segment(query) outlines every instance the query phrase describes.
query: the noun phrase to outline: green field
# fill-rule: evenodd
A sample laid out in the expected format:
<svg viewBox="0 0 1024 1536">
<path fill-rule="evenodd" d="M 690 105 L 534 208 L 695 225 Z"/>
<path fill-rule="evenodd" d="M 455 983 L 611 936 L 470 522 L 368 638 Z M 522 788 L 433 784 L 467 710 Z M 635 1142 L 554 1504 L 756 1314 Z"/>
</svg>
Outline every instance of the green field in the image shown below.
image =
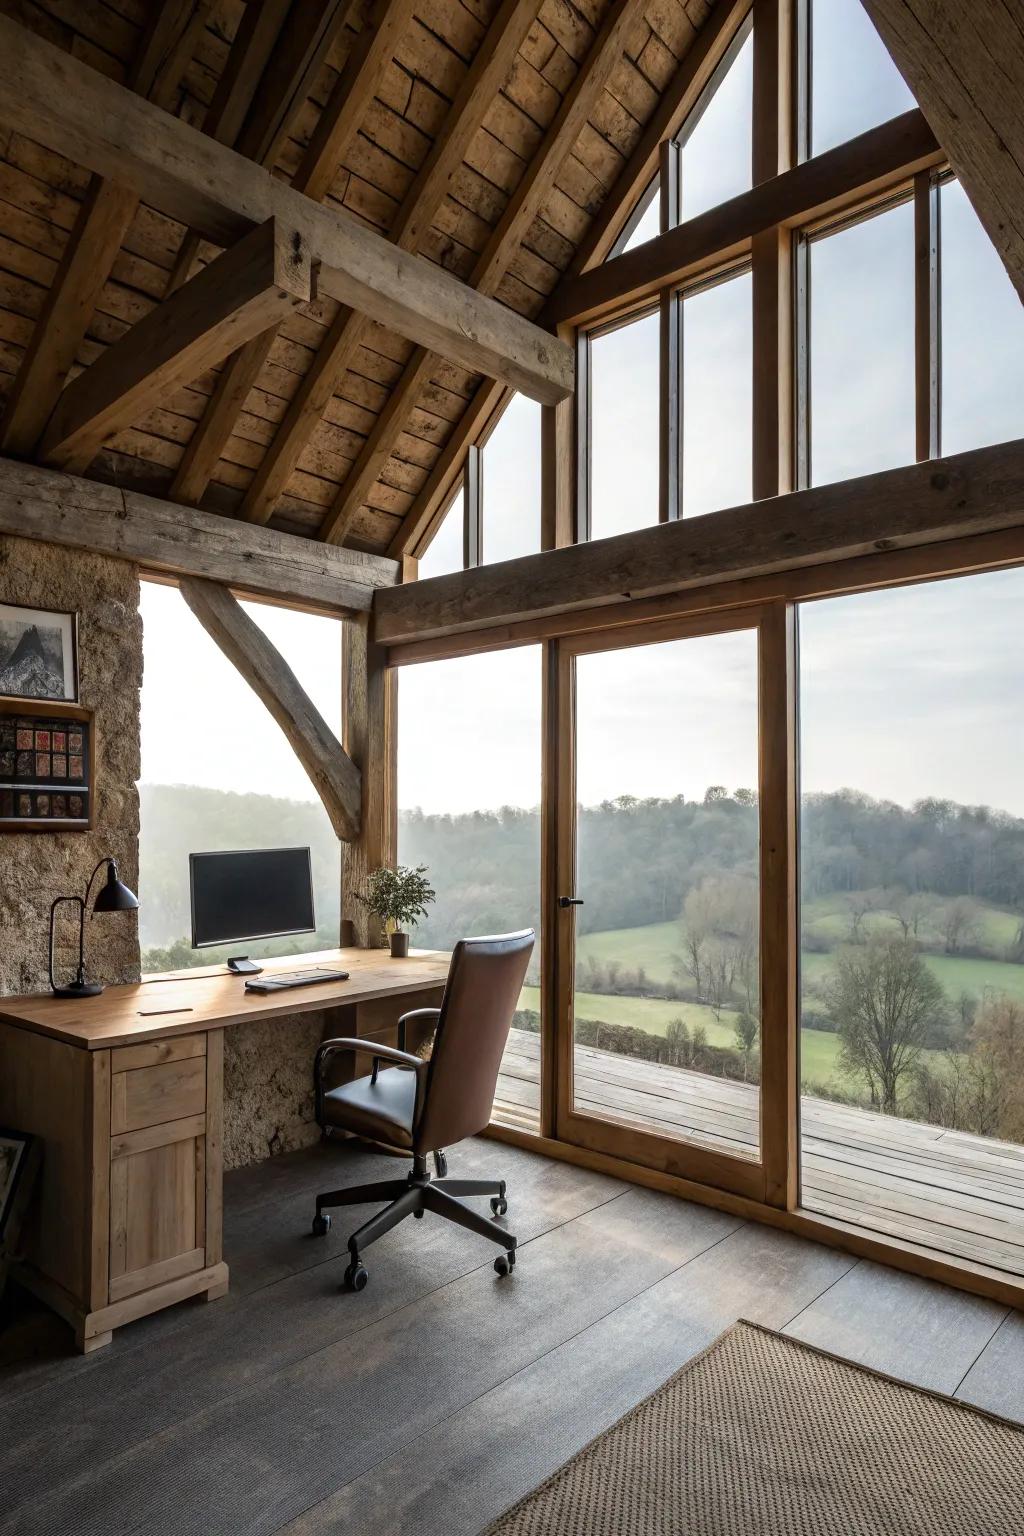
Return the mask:
<svg viewBox="0 0 1024 1536">
<path fill-rule="evenodd" d="M 584 934 L 576 941 L 580 959 L 592 955 L 603 963 L 618 959 L 625 969 L 634 970 L 642 966 L 652 983 L 670 982 L 673 978 L 673 961 L 679 951 L 679 922 L 675 921 L 635 928 Z M 953 1003 L 963 991 L 980 999 L 987 987 L 1024 1000 L 1024 966 L 1000 960 L 928 954 L 924 957 Z M 805 927 L 823 937 L 831 937 L 837 946 L 848 935 L 848 922 L 827 903 L 812 904 L 805 912 Z M 995 908 L 978 909 L 985 943 L 1010 944 L 1016 932 L 1018 918 Z M 831 963 L 830 953 L 804 952 L 800 960 L 805 988 L 814 992 Z M 893 922 L 878 914 L 866 921 L 866 927 L 891 929 Z"/>
<path fill-rule="evenodd" d="M 700 1004 L 654 998 L 608 995 L 581 991 L 576 994 L 577 1015 L 613 1024 L 632 1025 L 663 1036 L 670 1021 L 681 1018 L 691 1027 L 703 1026 L 709 1045 L 735 1047 L 734 1016 L 724 1011 L 720 1022 L 709 1007 Z M 653 987 L 674 981 L 673 965 L 680 948 L 679 923 L 674 921 L 633 928 L 584 934 L 577 939 L 578 958 L 584 963 L 590 956 L 604 964 L 617 961 L 626 972 L 642 968 Z M 1024 1000 L 1024 966 L 997 959 L 926 954 L 925 961 L 941 983 L 952 1005 L 964 992 L 979 1000 L 988 988 Z M 801 1030 L 801 1079 L 808 1084 L 851 1086 L 849 1078 L 838 1069 L 839 1040 L 835 1033 L 813 1029 Z M 804 929 L 838 947 L 849 935 L 848 907 L 832 898 L 804 906 Z M 997 949 L 1011 945 L 1020 919 L 1010 913 L 978 905 L 978 940 Z M 804 952 L 801 957 L 802 985 L 810 1006 L 814 1006 L 834 957 L 829 952 Z M 864 922 L 866 932 L 900 932 L 891 913 L 871 913 Z M 524 990 L 522 1006 L 539 1009 L 539 991 L 533 987 Z M 923 1052 L 924 1058 L 934 1058 L 941 1053 Z"/>
<path fill-rule="evenodd" d="M 704 1026 L 708 1043 L 715 1046 L 736 1046 L 736 1038 L 729 1014 L 724 1014 L 721 1022 L 717 1021 L 711 1009 L 699 1004 L 633 997 L 610 996 L 579 992 L 576 996 L 576 1011 L 581 1018 L 596 1019 L 607 1023 L 637 1026 L 653 1034 L 663 1036 L 670 1021 L 682 1017 L 692 1029 L 697 1024 Z M 801 1050 L 801 1075 L 805 1081 L 826 1084 L 836 1072 L 838 1037 L 829 1032 L 810 1029 L 802 1031 Z M 538 988 L 524 988 L 520 1006 L 540 1011 L 540 996 Z"/>
</svg>

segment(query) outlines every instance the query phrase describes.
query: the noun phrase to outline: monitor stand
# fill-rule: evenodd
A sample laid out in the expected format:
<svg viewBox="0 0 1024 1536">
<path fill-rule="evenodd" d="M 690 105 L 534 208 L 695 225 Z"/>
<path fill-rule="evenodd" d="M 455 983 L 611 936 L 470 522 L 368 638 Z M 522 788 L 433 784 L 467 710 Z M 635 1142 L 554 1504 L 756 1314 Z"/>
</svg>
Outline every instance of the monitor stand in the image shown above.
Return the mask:
<svg viewBox="0 0 1024 1536">
<path fill-rule="evenodd" d="M 233 973 L 239 975 L 253 975 L 260 974 L 263 968 L 246 956 L 229 957 L 226 963 L 229 970 Z"/>
</svg>

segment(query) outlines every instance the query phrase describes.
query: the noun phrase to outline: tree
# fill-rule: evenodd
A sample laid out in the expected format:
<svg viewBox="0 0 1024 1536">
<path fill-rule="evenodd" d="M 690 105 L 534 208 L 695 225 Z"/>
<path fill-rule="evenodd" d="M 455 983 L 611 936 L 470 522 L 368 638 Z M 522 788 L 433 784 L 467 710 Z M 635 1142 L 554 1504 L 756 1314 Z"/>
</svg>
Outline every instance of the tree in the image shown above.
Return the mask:
<svg viewBox="0 0 1024 1536">
<path fill-rule="evenodd" d="M 979 1007 L 971 1032 L 972 1055 L 991 1070 L 997 1085 L 998 1108 L 995 1117 L 995 1133 L 1005 1140 L 1024 1142 L 1024 1003 L 1003 994 L 987 993 Z"/>
<path fill-rule="evenodd" d="M 895 894 L 891 904 L 891 908 L 901 929 L 904 940 L 919 939 L 922 924 L 931 904 L 921 892 L 901 890 Z"/>
<path fill-rule="evenodd" d="M 841 1036 L 840 1066 L 844 1070 L 864 1075 L 874 1106 L 895 1115 L 900 1084 L 917 1066 L 926 1037 L 944 1015 L 945 993 L 914 945 L 906 940 L 874 938 L 862 946 L 842 951 L 825 986 L 826 1003 Z"/>
<path fill-rule="evenodd" d="M 748 1078 L 751 1055 L 758 1039 L 759 1028 L 757 1020 L 748 1012 L 741 1012 L 738 1017 L 735 1027 L 736 1040 L 738 1048 L 742 1054 L 744 1067 L 744 1081 Z"/>
<path fill-rule="evenodd" d="M 757 1013 L 758 973 L 758 907 L 756 882 L 749 878 L 731 873 L 706 877 L 687 897 L 684 906 L 681 931 L 682 948 L 674 969 L 692 977 L 699 998 L 713 1008 L 717 1018 L 733 998 L 735 989 L 739 985 L 748 1012 Z"/>
<path fill-rule="evenodd" d="M 960 897 L 947 904 L 940 920 L 946 954 L 956 954 L 966 945 L 976 942 L 978 937 L 978 913 L 976 904 L 970 897 Z"/>
</svg>

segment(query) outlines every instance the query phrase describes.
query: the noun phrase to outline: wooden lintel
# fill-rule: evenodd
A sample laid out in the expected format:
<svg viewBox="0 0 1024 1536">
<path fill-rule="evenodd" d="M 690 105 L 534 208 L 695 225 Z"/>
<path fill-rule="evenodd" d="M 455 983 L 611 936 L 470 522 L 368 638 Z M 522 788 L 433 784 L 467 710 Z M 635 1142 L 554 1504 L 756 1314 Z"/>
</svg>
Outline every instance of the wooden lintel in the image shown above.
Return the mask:
<svg viewBox="0 0 1024 1536">
<path fill-rule="evenodd" d="M 555 403 L 573 391 L 573 351 L 554 336 L 493 299 L 477 293 L 427 258 L 402 250 L 338 208 L 316 203 L 257 165 L 163 111 L 5 17 L 0 17 L 0 120 L 81 165 L 136 188 L 148 203 L 219 245 L 228 247 L 273 216 L 298 230 L 320 268 L 319 291 L 471 370 L 501 379 L 543 403 Z"/>
<path fill-rule="evenodd" d="M 775 226 L 811 222 L 843 208 L 851 200 L 880 194 L 912 180 L 916 172 L 942 163 L 945 157 L 922 113 L 915 109 L 746 191 L 609 261 L 559 285 L 543 316 L 549 325 L 592 322 L 608 312 L 654 297 L 662 288 L 680 282 L 729 257 L 748 254 L 753 237 Z"/>
<path fill-rule="evenodd" d="M 226 251 L 156 307 L 72 381 L 59 398 L 43 434 L 39 457 L 47 464 L 82 472 L 111 435 L 135 422 L 162 401 L 170 390 L 197 377 L 296 307 L 315 296 L 310 251 L 301 234 L 270 219 Z"/>
<path fill-rule="evenodd" d="M 1006 529 L 1024 529 L 1024 443 L 1023 439 L 946 458 L 823 486 L 617 536 L 417 582 L 378 593 L 374 601 L 374 639 L 391 645 L 624 603 L 705 586 Z"/>
<path fill-rule="evenodd" d="M 374 588 L 395 583 L 400 569 L 396 560 L 328 545 L 45 468 L 0 457 L 0 534 L 27 538 L 126 560 L 149 572 L 177 577 L 206 576 L 242 594 L 339 616 L 369 612 Z"/>
<path fill-rule="evenodd" d="M 351 841 L 358 837 L 361 823 L 361 774 L 302 687 L 289 666 L 266 635 L 225 587 L 210 581 L 189 577 L 180 582 L 180 592 L 199 621 L 274 717 L 308 775 L 319 796 L 341 841 Z"/>
</svg>

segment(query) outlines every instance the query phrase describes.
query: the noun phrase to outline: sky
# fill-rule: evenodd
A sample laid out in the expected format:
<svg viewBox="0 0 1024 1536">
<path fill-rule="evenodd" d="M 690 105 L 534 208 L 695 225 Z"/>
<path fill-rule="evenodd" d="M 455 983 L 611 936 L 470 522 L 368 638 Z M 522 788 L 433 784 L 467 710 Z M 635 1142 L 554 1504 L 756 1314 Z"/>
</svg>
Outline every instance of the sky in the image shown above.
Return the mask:
<svg viewBox="0 0 1024 1536">
<path fill-rule="evenodd" d="M 1024 813 L 1024 570 L 803 605 L 801 612 L 802 775 L 805 790 L 851 787 L 907 804 L 928 794 Z M 624 793 L 701 795 L 707 784 L 751 785 L 756 764 L 755 672 L 749 636 L 734 635 L 588 658 L 580 664 L 579 797 L 587 804 Z M 912 219 L 901 206 L 811 245 L 812 480 L 819 483 L 913 460 Z M 445 812 L 540 802 L 540 653 L 533 647 L 402 669 L 400 676 L 399 803 Z M 147 585 L 144 590 L 143 780 L 184 782 L 313 798 L 308 782 L 270 717 L 195 621 L 175 590 Z M 942 187 L 942 448 L 950 453 L 1024 434 L 1024 316 L 1004 270 L 957 183 Z M 742 276 L 687 298 L 684 308 L 684 511 L 690 515 L 750 499 L 750 279 Z M 593 341 L 593 516 L 595 537 L 657 520 L 657 322 L 644 319 Z M 857 0 L 814 0 L 813 149 L 818 153 L 914 105 Z M 539 544 L 540 414 L 534 403 L 516 396 L 483 452 L 484 560 L 510 558 Z M 687 217 L 750 185 L 749 41 L 682 151 L 683 207 Z M 340 637 L 337 622 L 249 605 L 336 729 L 340 705 Z M 460 497 L 420 566 L 423 577 L 461 566 Z M 658 232 L 653 207 L 629 243 Z"/>
</svg>

